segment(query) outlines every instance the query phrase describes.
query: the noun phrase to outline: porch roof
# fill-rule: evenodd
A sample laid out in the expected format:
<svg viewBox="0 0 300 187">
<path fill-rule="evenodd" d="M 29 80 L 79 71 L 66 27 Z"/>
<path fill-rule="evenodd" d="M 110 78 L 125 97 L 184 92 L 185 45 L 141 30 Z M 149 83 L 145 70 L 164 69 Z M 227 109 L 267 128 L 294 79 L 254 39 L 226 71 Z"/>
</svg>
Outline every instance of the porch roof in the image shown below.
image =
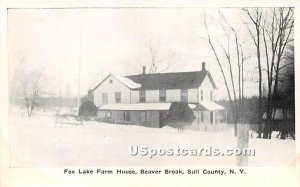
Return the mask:
<svg viewBox="0 0 300 187">
<path fill-rule="evenodd" d="M 197 103 L 196 106 L 197 107 L 191 108 L 192 110 L 201 111 L 212 111 L 225 110 L 225 108 L 224 107 L 220 105 L 215 102 L 211 101 L 200 101 L 198 105 Z"/>
<path fill-rule="evenodd" d="M 160 111 L 169 110 L 171 103 L 139 103 L 137 104 L 112 104 L 104 105 L 100 107 L 99 106 L 99 110 L 112 110 L 129 111 L 127 110 L 136 111 L 143 111 L 156 110 Z"/>
<path fill-rule="evenodd" d="M 99 110 L 110 110 L 129 111 L 148 111 L 150 110 L 165 111 L 170 109 L 171 103 L 147 103 L 127 104 L 123 104 L 119 103 L 121 104 L 110 104 L 99 107 Z M 192 110 L 201 111 L 209 111 L 224 110 L 224 107 L 214 102 L 210 101 L 201 101 L 200 103 L 194 104 L 196 103 L 190 104 L 188 104 L 189 106 Z"/>
</svg>

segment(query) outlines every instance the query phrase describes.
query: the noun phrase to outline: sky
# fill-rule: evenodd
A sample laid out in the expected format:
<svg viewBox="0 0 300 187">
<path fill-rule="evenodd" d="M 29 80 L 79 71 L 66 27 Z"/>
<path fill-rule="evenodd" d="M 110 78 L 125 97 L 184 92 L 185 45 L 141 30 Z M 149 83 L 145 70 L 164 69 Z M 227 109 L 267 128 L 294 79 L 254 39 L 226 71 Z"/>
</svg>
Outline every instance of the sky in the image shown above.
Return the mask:
<svg viewBox="0 0 300 187">
<path fill-rule="evenodd" d="M 226 91 L 220 69 L 209 45 L 206 39 L 206 33 L 203 21 L 204 14 L 206 15 L 209 31 L 220 55 L 227 77 L 229 78 L 227 63 L 219 44 L 227 40 L 220 23 L 219 9 L 209 8 L 204 9 L 198 8 L 91 8 L 87 9 L 9 9 L 8 14 L 8 55 L 10 79 L 16 74 L 18 68 L 41 70 L 45 77 L 45 84 L 56 95 L 61 92 L 63 96 L 77 96 L 79 87 L 80 95 L 86 94 L 88 89 L 95 87 L 102 79 L 110 73 L 122 76 L 141 73 L 143 64 L 149 68 L 151 57 L 149 50 L 150 44 L 157 49 L 160 62 L 159 68 L 164 69 L 168 64 L 169 68 L 165 72 L 197 71 L 201 69 L 202 62 L 206 62 L 206 67 L 212 75 L 218 87 L 218 99 L 227 98 Z M 249 21 L 240 9 L 229 8 L 220 10 L 230 25 L 236 28 L 246 56 L 252 56 L 245 61 L 245 95 L 250 97 L 258 94 L 257 87 L 257 65 L 253 43 L 244 22 Z M 235 46 L 229 46 L 234 54 Z M 237 74 L 234 72 L 234 79 L 237 80 Z M 237 66 L 233 65 L 233 69 L 237 71 Z M 237 61 L 233 54 L 232 60 Z"/>
</svg>

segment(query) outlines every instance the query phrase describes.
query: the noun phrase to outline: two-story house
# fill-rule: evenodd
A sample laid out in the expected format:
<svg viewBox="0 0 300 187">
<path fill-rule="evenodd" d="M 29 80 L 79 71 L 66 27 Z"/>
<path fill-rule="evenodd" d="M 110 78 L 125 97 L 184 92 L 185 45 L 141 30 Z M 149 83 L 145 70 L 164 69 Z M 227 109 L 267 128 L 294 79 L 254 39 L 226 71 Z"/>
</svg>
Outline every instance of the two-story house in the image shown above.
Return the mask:
<svg viewBox="0 0 300 187">
<path fill-rule="evenodd" d="M 143 67 L 143 73 L 138 75 L 123 76 L 109 75 L 92 90 L 95 105 L 99 107 L 99 116 L 113 119 L 115 121 L 128 121 L 137 124 L 152 127 L 161 127 L 164 118 L 169 109 L 172 102 L 187 102 L 192 110 L 193 110 L 196 118 L 192 125 L 199 129 L 207 130 L 211 126 L 218 123 L 218 111 L 224 110 L 224 108 L 213 101 L 215 101 L 215 92 L 217 88 L 211 74 L 205 68 L 205 63 L 202 62 L 202 71 L 170 73 L 165 73 L 145 74 L 145 67 Z"/>
</svg>

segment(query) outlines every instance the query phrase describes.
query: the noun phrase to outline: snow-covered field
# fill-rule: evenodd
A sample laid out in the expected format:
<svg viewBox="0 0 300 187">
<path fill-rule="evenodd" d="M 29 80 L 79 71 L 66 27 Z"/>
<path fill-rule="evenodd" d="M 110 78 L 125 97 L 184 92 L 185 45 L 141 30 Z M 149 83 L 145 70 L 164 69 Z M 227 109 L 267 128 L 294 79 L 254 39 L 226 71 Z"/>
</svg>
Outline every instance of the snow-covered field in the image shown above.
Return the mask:
<svg viewBox="0 0 300 187">
<path fill-rule="evenodd" d="M 236 166 L 236 156 L 230 156 L 155 156 L 149 159 L 149 155 L 145 156 L 132 156 L 129 154 L 130 146 L 147 146 L 148 148 L 165 149 L 176 149 L 180 148 L 187 149 L 199 149 L 212 147 L 223 150 L 231 148 L 236 148 L 236 140 L 231 130 L 224 132 L 215 133 L 187 130 L 180 132 L 170 127 L 165 127 L 161 129 L 144 127 L 131 125 L 120 125 L 101 123 L 90 121 L 84 121 L 84 125 L 80 126 L 64 124 L 55 125 L 55 120 L 53 115 L 36 115 L 30 118 L 26 117 L 22 117 L 17 113 L 12 112 L 10 118 L 10 165 L 13 167 L 45 167 L 82 166 L 98 167 L 101 166 L 204 166 Z M 284 140 L 274 139 L 268 140 L 262 139 L 250 138 L 249 148 L 255 149 L 255 156 L 249 157 L 249 166 L 290 166 L 295 164 L 295 141 L 290 139 Z"/>
</svg>

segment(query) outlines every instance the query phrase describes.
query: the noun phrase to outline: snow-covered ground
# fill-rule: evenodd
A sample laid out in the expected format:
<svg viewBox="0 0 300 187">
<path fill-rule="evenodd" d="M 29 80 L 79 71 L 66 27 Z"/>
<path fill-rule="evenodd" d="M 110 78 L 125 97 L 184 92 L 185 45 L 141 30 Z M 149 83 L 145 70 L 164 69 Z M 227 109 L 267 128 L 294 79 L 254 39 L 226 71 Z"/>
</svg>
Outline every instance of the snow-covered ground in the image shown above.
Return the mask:
<svg viewBox="0 0 300 187">
<path fill-rule="evenodd" d="M 120 125 L 101 123 L 90 121 L 84 121 L 84 125 L 80 126 L 64 124 L 55 125 L 55 119 L 53 115 L 40 114 L 29 118 L 24 116 L 20 116 L 21 113 L 11 112 L 10 121 L 10 165 L 14 167 L 43 167 L 84 166 L 96 167 L 105 166 L 209 166 L 236 166 L 236 156 L 230 156 L 155 156 L 149 159 L 149 155 L 145 156 L 132 156 L 129 154 L 130 146 L 147 146 L 148 148 L 165 149 L 176 149 L 180 148 L 187 149 L 199 149 L 212 147 L 223 150 L 231 148 L 236 148 L 236 139 L 233 135 L 232 129 L 225 132 L 213 133 L 188 130 L 180 132 L 170 127 L 165 127 L 161 129 L 155 128 L 149 128 L 131 125 Z M 295 141 L 290 139 L 284 140 L 274 139 L 268 140 L 262 139 L 250 138 L 249 148 L 255 149 L 255 156 L 249 157 L 249 166 L 290 166 L 295 164 Z"/>
</svg>

